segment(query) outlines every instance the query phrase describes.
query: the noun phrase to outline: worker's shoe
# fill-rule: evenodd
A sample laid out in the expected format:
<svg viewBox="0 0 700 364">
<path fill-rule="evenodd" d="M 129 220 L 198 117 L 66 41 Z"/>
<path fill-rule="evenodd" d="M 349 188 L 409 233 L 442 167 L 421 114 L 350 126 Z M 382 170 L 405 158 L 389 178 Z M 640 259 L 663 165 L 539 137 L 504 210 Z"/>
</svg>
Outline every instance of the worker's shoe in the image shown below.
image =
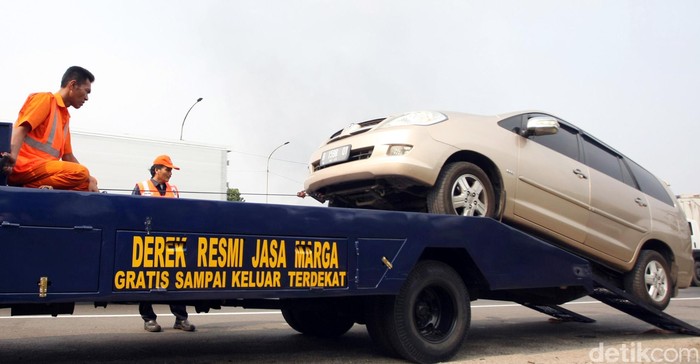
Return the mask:
<svg viewBox="0 0 700 364">
<path fill-rule="evenodd" d="M 176 320 L 174 325 L 173 328 L 185 331 L 195 331 L 195 325 L 191 324 L 188 320 Z"/>
<path fill-rule="evenodd" d="M 153 332 L 160 332 L 162 329 L 160 325 L 155 321 L 157 320 L 149 320 L 144 322 L 144 328 L 146 331 Z"/>
</svg>

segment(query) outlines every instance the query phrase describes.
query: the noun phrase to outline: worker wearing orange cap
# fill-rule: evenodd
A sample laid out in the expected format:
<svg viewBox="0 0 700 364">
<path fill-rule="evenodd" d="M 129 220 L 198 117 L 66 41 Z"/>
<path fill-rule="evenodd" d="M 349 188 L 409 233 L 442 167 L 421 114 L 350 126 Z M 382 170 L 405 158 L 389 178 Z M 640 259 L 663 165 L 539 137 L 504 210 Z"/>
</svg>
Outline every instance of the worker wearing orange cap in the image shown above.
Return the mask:
<svg viewBox="0 0 700 364">
<path fill-rule="evenodd" d="M 9 174 L 8 181 L 10 185 L 40 188 L 51 188 L 69 190 L 80 190 L 98 192 L 97 180 L 89 174 L 88 169 L 79 163 L 72 150 L 69 126 L 70 114 L 68 110 L 71 106 L 78 109 L 87 101 L 95 78 L 88 70 L 78 66 L 72 66 L 66 70 L 62 78 L 60 91 L 54 93 L 46 92 L 30 94 L 20 111 L 11 136 L 11 151 L 1 153 L 6 161 L 3 172 Z"/>
<path fill-rule="evenodd" d="M 153 164 L 150 169 L 151 179 L 138 183 L 132 192 L 132 194 L 137 195 L 161 197 L 179 197 L 179 193 L 177 189 L 174 185 L 169 184 L 173 169 L 179 170 L 180 168 L 173 165 L 171 158 L 167 155 L 159 155 L 153 162 Z"/>
<path fill-rule="evenodd" d="M 154 161 L 150 169 L 151 179 L 137 183 L 132 192 L 135 195 L 173 198 L 179 198 L 179 193 L 176 187 L 169 183 L 173 169 L 179 170 L 180 168 L 174 165 L 170 157 L 166 155 L 159 155 Z M 150 302 L 142 302 L 139 306 L 139 311 L 144 322 L 144 330 L 151 332 L 161 332 L 161 326 L 156 322 L 157 317 Z M 170 309 L 172 313 L 176 318 L 173 328 L 185 331 L 195 331 L 195 326 L 188 321 L 188 316 L 185 305 L 175 303 L 170 305 Z"/>
</svg>

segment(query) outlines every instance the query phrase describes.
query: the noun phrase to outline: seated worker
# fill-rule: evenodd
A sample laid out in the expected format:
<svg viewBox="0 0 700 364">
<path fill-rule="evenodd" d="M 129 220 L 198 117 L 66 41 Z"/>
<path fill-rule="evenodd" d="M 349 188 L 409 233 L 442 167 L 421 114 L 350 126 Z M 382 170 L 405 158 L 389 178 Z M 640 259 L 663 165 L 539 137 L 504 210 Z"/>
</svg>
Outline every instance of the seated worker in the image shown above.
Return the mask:
<svg viewBox="0 0 700 364">
<path fill-rule="evenodd" d="M 137 183 L 132 192 L 133 195 L 173 198 L 178 198 L 179 194 L 177 188 L 169 183 L 173 169 L 179 170 L 179 167 L 174 166 L 170 157 L 166 155 L 160 155 L 154 160 L 150 170 L 151 179 Z M 172 313 L 176 319 L 173 328 L 185 331 L 195 331 L 195 326 L 188 321 L 188 314 L 186 310 L 186 306 L 178 303 L 173 303 L 169 305 Z M 161 332 L 161 326 L 156 322 L 157 317 L 150 302 L 142 302 L 139 306 L 139 311 L 141 316 L 144 321 L 144 330 L 151 332 Z"/>
<path fill-rule="evenodd" d="M 79 163 L 72 150 L 69 123 L 70 115 L 67 107 L 80 108 L 88 99 L 94 77 L 87 69 L 72 65 L 63 75 L 60 89 L 57 93 L 44 92 L 29 95 L 20 112 L 12 132 L 9 157 L 4 153 L 6 161 L 3 171 L 8 175 L 8 184 L 17 186 L 98 192 L 97 180 L 89 174 L 88 169 Z"/>
</svg>

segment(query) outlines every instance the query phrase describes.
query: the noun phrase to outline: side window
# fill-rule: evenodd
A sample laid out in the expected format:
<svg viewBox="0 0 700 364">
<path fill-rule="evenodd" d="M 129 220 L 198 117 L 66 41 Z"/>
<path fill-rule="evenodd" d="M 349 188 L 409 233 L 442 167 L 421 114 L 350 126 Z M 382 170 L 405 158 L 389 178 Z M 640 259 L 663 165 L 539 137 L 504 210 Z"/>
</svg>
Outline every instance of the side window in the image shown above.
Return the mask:
<svg viewBox="0 0 700 364">
<path fill-rule="evenodd" d="M 500 121 L 498 122 L 499 126 L 500 126 L 510 131 L 515 132 L 517 133 L 522 127 L 523 114 L 519 115 L 516 115 Z"/>
<path fill-rule="evenodd" d="M 623 178 L 623 182 L 628 185 L 636 189 L 638 189 L 638 187 L 629 169 L 622 159 L 619 159 L 620 167 L 622 171 Z"/>
<path fill-rule="evenodd" d="M 655 176 L 634 162 L 628 159 L 625 159 L 638 183 L 641 191 L 650 196 L 669 205 L 673 206 L 674 205 L 673 201 L 660 181 Z"/>
<path fill-rule="evenodd" d="M 576 160 L 579 160 L 579 148 L 577 135 L 577 131 L 561 123 L 559 130 L 556 134 L 551 135 L 531 136 L 530 139 L 535 142 L 543 145 L 549 148 Z"/>
<path fill-rule="evenodd" d="M 590 138 L 584 135 L 584 148 L 585 162 L 588 166 L 622 182 L 625 182 L 619 156 Z"/>
</svg>

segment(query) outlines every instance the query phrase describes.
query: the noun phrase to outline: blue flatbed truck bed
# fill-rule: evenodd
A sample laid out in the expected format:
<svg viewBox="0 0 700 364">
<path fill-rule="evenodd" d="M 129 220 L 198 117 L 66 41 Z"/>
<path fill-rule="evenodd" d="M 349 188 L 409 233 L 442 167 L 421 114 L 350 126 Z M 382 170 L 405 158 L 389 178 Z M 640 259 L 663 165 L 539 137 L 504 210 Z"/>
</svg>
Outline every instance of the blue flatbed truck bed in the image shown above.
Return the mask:
<svg viewBox="0 0 700 364">
<path fill-rule="evenodd" d="M 418 362 L 435 362 L 449 359 L 459 350 L 469 328 L 471 301 L 481 298 L 509 300 L 562 319 L 589 322 L 593 320 L 561 308 L 559 304 L 588 295 L 657 326 L 682 333 L 698 335 L 700 330 L 639 302 L 597 274 L 588 260 L 492 219 L 414 213 L 161 198 L 0 186 L 0 308 L 10 308 L 13 315 L 32 314 L 71 314 L 76 302 L 92 302 L 96 304 L 182 301 L 201 312 L 225 306 L 280 309 L 292 328 L 307 335 L 341 336 L 356 323 L 365 324 L 372 339 L 387 354 Z"/>
</svg>

